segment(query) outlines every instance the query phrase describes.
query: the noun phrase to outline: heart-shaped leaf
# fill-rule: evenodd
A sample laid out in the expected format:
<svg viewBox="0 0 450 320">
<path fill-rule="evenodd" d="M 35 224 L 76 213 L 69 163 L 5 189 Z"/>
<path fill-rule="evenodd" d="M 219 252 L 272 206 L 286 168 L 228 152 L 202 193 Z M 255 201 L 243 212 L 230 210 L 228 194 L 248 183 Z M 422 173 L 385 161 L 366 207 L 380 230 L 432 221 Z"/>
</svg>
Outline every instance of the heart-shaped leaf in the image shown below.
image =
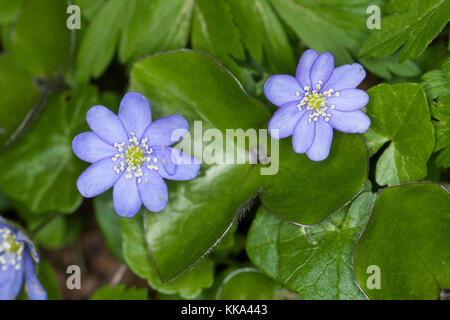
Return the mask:
<svg viewBox="0 0 450 320">
<path fill-rule="evenodd" d="M 407 185 L 397 186 L 384 189 L 377 196 L 370 219 L 364 232 L 356 247 L 354 259 L 355 274 L 360 285 L 370 299 L 437 299 L 439 295 L 439 289 L 450 289 L 450 197 L 448 192 L 439 185 L 431 183 L 415 183 Z"/>
<path fill-rule="evenodd" d="M 425 178 L 427 171 L 426 164 L 432 152 L 434 144 L 433 128 L 430 120 L 430 116 L 424 90 L 419 84 L 406 83 L 391 85 L 382 83 L 368 90 L 370 100 L 367 106 L 367 112 L 372 122 L 371 128 L 364 135 L 368 142 L 369 149 L 371 154 L 376 153 L 385 143 L 390 142 L 389 146 L 383 153 L 379 159 L 376 168 L 376 181 L 380 186 L 400 184 Z"/>
<path fill-rule="evenodd" d="M 265 208 L 261 206 L 251 227 L 247 240 L 246 251 L 252 262 L 270 276 L 280 282 L 287 288 L 298 293 L 303 299 L 363 299 L 364 296 L 357 286 L 354 277 L 352 267 L 352 256 L 355 244 L 369 216 L 370 210 L 374 197 L 373 193 L 365 192 L 350 204 L 320 224 L 310 227 L 301 227 L 285 222 L 268 212 Z"/>
</svg>

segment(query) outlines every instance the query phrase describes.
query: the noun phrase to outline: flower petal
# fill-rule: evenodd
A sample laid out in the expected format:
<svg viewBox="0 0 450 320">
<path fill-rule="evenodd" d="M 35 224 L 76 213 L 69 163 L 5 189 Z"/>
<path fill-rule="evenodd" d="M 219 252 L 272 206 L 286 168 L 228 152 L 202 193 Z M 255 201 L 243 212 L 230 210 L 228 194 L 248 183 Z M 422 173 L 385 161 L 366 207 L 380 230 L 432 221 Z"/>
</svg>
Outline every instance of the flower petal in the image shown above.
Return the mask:
<svg viewBox="0 0 450 320">
<path fill-rule="evenodd" d="M 133 132 L 138 139 L 140 139 L 145 130 L 150 124 L 152 119 L 150 105 L 147 99 L 142 95 L 136 92 L 130 92 L 125 95 L 121 101 L 119 109 L 118 115 L 130 138 L 132 137 L 131 132 Z"/>
<path fill-rule="evenodd" d="M 311 68 L 310 73 L 311 88 L 315 88 L 319 81 L 322 81 L 322 87 L 324 87 L 332 74 L 334 69 L 334 56 L 328 52 L 324 52 L 317 57 Z"/>
<path fill-rule="evenodd" d="M 172 158 L 173 158 L 172 152 L 173 148 L 165 147 L 158 148 L 157 146 L 157 148 L 153 148 L 153 154 L 158 160 L 158 164 L 156 165 L 164 167 L 164 171 L 168 174 L 171 175 L 175 174 L 177 167 Z"/>
<path fill-rule="evenodd" d="M 335 69 L 332 74 L 326 85 L 324 86 L 322 91 L 326 91 L 330 89 L 337 91 L 356 88 L 364 79 L 366 75 L 364 67 L 357 63 L 339 66 Z"/>
<path fill-rule="evenodd" d="M 163 210 L 166 206 L 168 202 L 168 191 L 167 186 L 163 179 L 158 172 L 159 171 L 149 169 L 145 166 L 142 166 L 143 174 L 141 182 L 137 184 L 138 190 L 141 200 L 146 208 L 150 211 L 154 212 L 158 212 Z"/>
<path fill-rule="evenodd" d="M 87 113 L 86 118 L 89 126 L 99 138 L 112 145 L 116 143 L 128 142 L 128 137 L 125 130 L 123 125 L 119 118 L 112 111 L 105 107 L 100 105 L 92 107 Z"/>
<path fill-rule="evenodd" d="M 32 300 L 47 300 L 47 293 L 41 284 L 36 276 L 34 268 L 34 264 L 31 256 L 26 252 L 23 257 L 24 258 L 25 276 L 25 290 L 29 299 Z"/>
<path fill-rule="evenodd" d="M 6 270 L 0 269 L 0 300 L 12 300 L 16 298 L 19 294 L 22 286 L 23 278 L 23 259 L 19 262 L 21 266 L 17 269 L 13 266 L 10 265 Z"/>
<path fill-rule="evenodd" d="M 100 160 L 96 162 L 87 168 L 80 176 L 77 181 L 77 186 L 80 193 L 86 198 L 91 198 L 96 196 L 104 192 L 113 186 L 120 177 L 120 174 L 115 172 L 114 166 L 118 165 L 119 161 L 114 161 L 109 157 Z"/>
<path fill-rule="evenodd" d="M 305 112 L 303 116 L 299 119 L 296 125 L 292 136 L 293 148 L 296 153 L 305 153 L 311 146 L 314 140 L 316 122 L 314 121 L 309 122 L 309 113 Z"/>
<path fill-rule="evenodd" d="M 289 102 L 296 101 L 300 100 L 302 98 L 296 95 L 298 91 L 303 96 L 304 90 L 300 86 L 296 78 L 289 75 L 282 75 L 274 75 L 269 78 L 265 83 L 264 88 L 264 92 L 267 99 L 275 105 L 280 106 Z"/>
<path fill-rule="evenodd" d="M 176 170 L 173 175 L 169 175 L 165 169 L 165 168 L 160 166 L 158 170 L 161 176 L 165 179 L 181 181 L 189 180 L 193 179 L 198 176 L 201 167 L 200 162 L 196 158 L 186 154 L 180 150 L 175 148 L 171 148 L 171 157 L 173 161 L 176 165 Z"/>
<path fill-rule="evenodd" d="M 309 159 L 316 161 L 321 161 L 327 158 L 329 154 L 333 136 L 333 129 L 328 123 L 324 121 L 321 116 L 317 122 L 316 121 L 315 136 L 314 141 L 310 148 L 306 153 Z"/>
<path fill-rule="evenodd" d="M 78 135 L 73 139 L 72 145 L 72 149 L 75 155 L 82 160 L 88 162 L 93 163 L 103 158 L 108 157 L 113 157 L 117 150 L 112 146 L 101 140 L 95 133 L 91 132 L 85 132 Z"/>
<path fill-rule="evenodd" d="M 349 133 L 362 133 L 366 131 L 370 126 L 371 122 L 368 116 L 364 112 L 360 111 L 346 112 L 342 112 L 334 110 L 330 110 L 331 118 L 330 116 L 329 124 L 335 129 L 342 132 Z"/>
<path fill-rule="evenodd" d="M 148 138 L 147 145 L 152 147 L 157 146 L 169 146 L 181 140 L 183 136 L 187 133 L 189 127 L 188 123 L 185 118 L 179 115 L 172 115 L 167 117 L 161 118 L 153 122 L 148 126 L 143 135 L 142 138 Z"/>
<path fill-rule="evenodd" d="M 299 103 L 298 101 L 294 101 L 283 105 L 275 112 L 270 120 L 268 126 L 269 132 L 271 135 L 272 130 L 279 130 L 279 138 L 284 138 L 290 136 L 293 132 L 296 124 L 300 118 L 305 112 L 306 108 L 300 111 L 297 106 Z"/>
<path fill-rule="evenodd" d="M 118 180 L 114 185 L 113 190 L 113 204 L 114 208 L 118 215 L 125 217 L 132 217 L 138 212 L 141 207 L 142 203 L 137 189 L 136 178 L 134 177 L 128 179 L 125 177 L 126 173 L 124 173 Z"/>
<path fill-rule="evenodd" d="M 359 110 L 365 106 L 366 106 L 369 101 L 369 95 L 365 91 L 357 89 L 346 89 L 348 90 L 343 90 L 339 92 L 339 96 L 334 95 L 326 99 L 329 106 L 334 105 L 336 110 L 346 112 Z"/>
<path fill-rule="evenodd" d="M 296 77 L 298 81 L 300 84 L 301 88 L 303 88 L 307 86 L 311 87 L 310 75 L 310 71 L 313 64 L 317 58 L 318 57 L 318 53 L 313 49 L 309 49 L 304 52 L 299 61 L 296 71 Z"/>
</svg>

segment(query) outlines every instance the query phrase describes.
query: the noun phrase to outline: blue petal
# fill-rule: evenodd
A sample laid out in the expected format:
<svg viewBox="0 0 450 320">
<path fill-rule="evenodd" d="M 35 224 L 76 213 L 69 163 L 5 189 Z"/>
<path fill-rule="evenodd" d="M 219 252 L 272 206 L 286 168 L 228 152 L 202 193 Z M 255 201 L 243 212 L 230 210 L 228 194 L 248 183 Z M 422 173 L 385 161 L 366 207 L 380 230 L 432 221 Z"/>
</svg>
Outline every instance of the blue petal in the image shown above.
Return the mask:
<svg viewBox="0 0 450 320">
<path fill-rule="evenodd" d="M 20 292 L 22 286 L 23 278 L 23 260 L 21 260 L 19 269 L 17 269 L 13 266 L 9 266 L 6 270 L 3 270 L 0 264 L 0 300 L 12 300 L 16 298 Z"/>
<path fill-rule="evenodd" d="M 311 89 L 315 89 L 317 84 L 322 80 L 322 87 L 324 87 L 332 74 L 334 69 L 334 56 L 328 52 L 324 52 L 317 57 L 311 68 L 310 73 Z"/>
<path fill-rule="evenodd" d="M 167 117 L 161 118 L 155 121 L 148 126 L 143 135 L 143 138 L 148 138 L 147 145 L 152 147 L 159 146 L 169 146 L 181 140 L 183 136 L 187 133 L 189 127 L 188 123 L 185 118 L 179 115 L 172 115 Z"/>
<path fill-rule="evenodd" d="M 302 99 L 297 94 L 298 91 L 300 95 L 304 95 L 304 90 L 300 86 L 296 78 L 289 75 L 274 75 L 269 78 L 265 83 L 264 88 L 264 92 L 267 99 L 275 105 L 280 106 L 289 102 L 296 101 Z"/>
<path fill-rule="evenodd" d="M 336 68 L 325 86 L 324 86 L 322 91 L 326 91 L 330 89 L 337 91 L 356 88 L 364 79 L 366 75 L 364 68 L 358 63 L 354 63 L 341 66 Z"/>
<path fill-rule="evenodd" d="M 339 92 L 339 96 L 334 95 L 326 99 L 329 106 L 334 105 L 336 110 L 346 112 L 359 110 L 365 106 L 366 106 L 369 101 L 369 95 L 365 91 L 357 89 L 346 89 L 348 90 L 343 90 Z"/>
<path fill-rule="evenodd" d="M 330 110 L 331 118 L 330 116 L 329 124 L 335 129 L 342 132 L 349 133 L 362 133 L 366 131 L 370 127 L 371 123 L 369 118 L 364 112 L 360 111 L 346 112 L 342 112 L 334 110 Z"/>
<path fill-rule="evenodd" d="M 302 88 L 306 86 L 311 87 L 310 75 L 310 71 L 313 64 L 317 58 L 318 57 L 318 53 L 313 49 L 308 49 L 310 50 L 305 51 L 301 57 L 298 64 L 296 71 L 296 77 Z"/>
<path fill-rule="evenodd" d="M 305 153 L 311 146 L 314 140 L 316 122 L 313 121 L 309 122 L 309 113 L 305 112 L 303 116 L 299 119 L 295 127 L 292 137 L 293 148 L 296 153 Z"/>
<path fill-rule="evenodd" d="M 120 159 L 115 162 L 109 157 L 103 159 L 96 162 L 87 168 L 80 176 L 77 181 L 77 185 L 78 189 L 83 196 L 83 197 L 88 198 L 94 197 L 104 192 L 113 186 L 118 179 L 119 179 L 121 174 L 114 172 L 114 166 L 119 166 Z"/>
<path fill-rule="evenodd" d="M 292 135 L 296 124 L 300 118 L 305 112 L 306 108 L 300 111 L 297 106 L 299 103 L 299 101 L 295 101 L 286 104 L 280 107 L 273 115 L 268 125 L 269 132 L 273 139 L 277 137 L 272 134 L 272 130 L 278 130 L 279 135 L 278 138 L 284 138 Z"/>
<path fill-rule="evenodd" d="M 168 202 L 168 191 L 167 186 L 163 179 L 160 175 L 157 170 L 148 169 L 145 165 L 142 167 L 143 175 L 140 183 L 137 184 L 138 190 L 141 200 L 144 205 L 149 211 L 156 212 L 162 211 L 166 206 Z"/>
<path fill-rule="evenodd" d="M 320 117 L 316 124 L 316 131 L 314 141 L 311 147 L 306 153 L 309 159 L 316 161 L 321 161 L 327 158 L 329 154 L 333 136 L 333 128 Z"/>
<path fill-rule="evenodd" d="M 153 148 L 153 151 L 152 156 L 155 156 L 158 160 L 158 166 L 162 166 L 164 168 L 165 172 L 169 174 L 170 175 L 174 175 L 176 171 L 177 167 L 174 161 L 172 153 L 173 148 L 165 147 L 156 147 L 158 148 Z"/>
<path fill-rule="evenodd" d="M 186 154 L 179 150 L 171 147 L 171 155 L 172 159 L 176 165 L 176 169 L 175 174 L 171 175 L 166 172 L 165 168 L 160 166 L 158 170 L 161 176 L 165 179 L 181 181 L 190 180 L 195 178 L 199 173 L 201 167 L 200 163 L 196 158 Z"/>
<path fill-rule="evenodd" d="M 29 254 L 25 253 L 23 257 L 25 266 L 25 290 L 29 299 L 32 300 L 43 300 L 47 299 L 47 294 L 45 290 L 40 283 L 35 273 L 33 261 Z"/>
<path fill-rule="evenodd" d="M 124 127 L 117 115 L 116 115 L 110 110 L 103 106 L 98 105 L 91 108 L 87 113 L 86 118 L 87 122 L 90 127 L 99 138 L 112 145 L 116 143 L 128 142 L 128 137 Z"/>
<path fill-rule="evenodd" d="M 133 132 L 138 139 L 140 139 L 145 130 L 150 124 L 152 119 L 150 105 L 148 101 L 145 97 L 140 94 L 136 92 L 128 92 L 123 98 L 120 104 L 118 115 L 126 130 L 130 138 L 132 137 L 131 132 Z"/>
<path fill-rule="evenodd" d="M 85 132 L 76 136 L 73 140 L 72 145 L 72 149 L 75 155 L 82 160 L 88 162 L 93 163 L 103 158 L 108 157 L 113 157 L 117 153 L 116 149 L 99 138 L 98 138 L 96 134 L 92 132 Z"/>
<path fill-rule="evenodd" d="M 130 179 L 125 178 L 126 173 L 124 173 L 115 184 L 113 190 L 113 204 L 114 208 L 118 215 L 125 217 L 133 217 L 139 210 L 142 204 L 137 188 L 136 179 L 134 176 Z"/>
</svg>

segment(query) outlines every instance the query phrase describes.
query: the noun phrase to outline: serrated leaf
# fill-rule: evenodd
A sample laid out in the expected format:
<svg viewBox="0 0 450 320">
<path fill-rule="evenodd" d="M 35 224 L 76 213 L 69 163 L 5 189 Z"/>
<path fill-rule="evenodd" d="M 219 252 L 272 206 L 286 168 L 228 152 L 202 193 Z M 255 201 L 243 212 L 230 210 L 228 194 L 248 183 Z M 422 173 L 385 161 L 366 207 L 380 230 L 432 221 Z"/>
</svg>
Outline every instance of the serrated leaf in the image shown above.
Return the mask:
<svg viewBox="0 0 450 320">
<path fill-rule="evenodd" d="M 118 285 L 113 287 L 106 285 L 95 291 L 90 300 L 148 300 L 148 293 L 146 289 L 142 289 L 134 287 L 127 288 L 123 285 Z"/>
<path fill-rule="evenodd" d="M 122 246 L 123 255 L 128 266 L 138 275 L 148 281 L 150 286 L 162 293 L 169 294 L 177 293 L 187 299 L 191 299 L 199 295 L 202 289 L 210 287 L 213 283 L 214 273 L 212 262 L 207 258 L 193 268 L 171 282 L 162 283 L 157 271 L 146 241 L 146 235 L 143 223 L 143 215 L 142 211 L 133 218 L 121 218 Z"/>
<path fill-rule="evenodd" d="M 450 270 L 448 266 L 450 262 L 450 197 L 447 191 L 437 184 L 427 183 L 416 183 L 407 185 L 393 187 L 382 190 L 377 196 L 369 222 L 363 234 L 356 247 L 354 261 L 355 273 L 360 286 L 371 299 L 438 299 L 440 289 L 450 289 Z M 370 271 L 369 266 L 377 266 L 378 272 Z M 376 276 L 379 280 L 379 286 L 377 286 Z"/>
<path fill-rule="evenodd" d="M 65 1 L 43 0 L 28 0 L 21 10 L 12 30 L 11 39 L 11 48 L 13 56 L 23 68 L 33 75 L 48 77 L 63 73 L 69 67 L 71 40 L 71 35 L 70 31 L 66 26 L 67 15 L 66 14 L 67 4 Z"/>
<path fill-rule="evenodd" d="M 365 37 L 367 31 L 366 22 L 366 10 L 369 5 L 374 4 L 372 0 L 352 0 L 354 1 L 342 0 L 331 1 L 323 0 L 272 0 L 273 5 L 280 15 L 298 36 L 308 47 L 313 48 L 321 52 L 328 51 L 334 55 L 336 60 L 336 65 L 340 65 L 354 62 L 351 53 L 356 54 L 360 48 L 360 44 Z"/>
<path fill-rule="evenodd" d="M 87 110 L 98 102 L 97 93 L 95 87 L 85 87 L 79 89 L 53 94 L 48 100 L 42 112 L 30 128 L 14 144 L 3 151 L 0 160 L 0 169 L 3 173 L 0 177 L 0 189 L 11 198 L 24 203 L 29 209 L 37 214 L 54 210 L 66 213 L 73 212 L 80 204 L 82 199 L 76 187 L 76 179 L 86 166 L 72 153 L 71 144 L 74 136 L 80 132 L 86 130 L 85 117 Z"/>
<path fill-rule="evenodd" d="M 381 28 L 375 31 L 372 36 L 363 44 L 362 54 L 368 56 L 373 56 L 378 58 L 386 56 L 394 52 L 403 45 L 399 58 L 400 62 L 416 57 L 422 53 L 433 39 L 437 36 L 450 19 L 450 2 L 445 0 L 393 0 L 387 8 L 387 16 L 381 19 Z"/>
<path fill-rule="evenodd" d="M 433 130 L 430 119 L 426 97 L 422 87 L 418 84 L 404 83 L 395 85 L 381 84 L 368 90 L 370 101 L 366 107 L 368 115 L 371 119 L 372 123 L 369 133 L 363 134 L 371 148 L 371 154 L 375 153 L 382 145 L 384 141 L 389 141 L 389 146 L 379 158 L 376 168 L 376 182 L 381 186 L 398 184 L 421 179 L 425 177 L 427 172 L 426 164 L 432 152 L 434 144 Z"/>
<path fill-rule="evenodd" d="M 303 299 L 363 299 L 364 297 L 357 286 L 353 274 L 352 265 L 352 257 L 354 246 L 362 231 L 369 216 L 371 207 L 374 197 L 373 193 L 367 192 L 362 194 L 348 206 L 318 225 L 307 227 L 300 227 L 283 221 L 271 214 L 262 206 L 259 210 L 248 235 L 246 250 L 252 262 L 270 276 L 280 282 L 287 288 L 298 293 Z"/>
<path fill-rule="evenodd" d="M 433 104 L 431 110 L 433 117 L 438 120 L 433 122 L 436 140 L 434 151 L 441 151 L 436 159 L 436 163 L 439 167 L 446 168 L 450 167 L 450 96 L 446 96 L 441 98 L 437 104 Z"/>
<path fill-rule="evenodd" d="M 450 94 L 450 57 L 449 55 L 442 65 L 441 69 L 436 69 L 428 72 L 422 76 L 423 80 L 422 85 L 430 99 L 437 99 Z"/>
</svg>

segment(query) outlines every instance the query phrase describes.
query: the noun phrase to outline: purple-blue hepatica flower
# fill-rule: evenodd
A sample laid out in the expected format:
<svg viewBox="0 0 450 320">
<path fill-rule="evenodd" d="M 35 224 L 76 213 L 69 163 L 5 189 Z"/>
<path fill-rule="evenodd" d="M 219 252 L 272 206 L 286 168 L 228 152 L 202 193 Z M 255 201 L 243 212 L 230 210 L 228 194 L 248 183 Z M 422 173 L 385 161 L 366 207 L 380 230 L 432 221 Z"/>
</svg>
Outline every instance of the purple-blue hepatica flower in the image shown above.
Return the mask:
<svg viewBox="0 0 450 320">
<path fill-rule="evenodd" d="M 34 263 L 39 263 L 39 257 L 32 243 L 22 232 L 7 224 L 0 218 L 0 300 L 11 300 L 16 298 L 19 294 L 21 290 L 23 281 L 25 278 L 25 290 L 30 300 L 43 300 L 47 298 L 47 294 L 42 286 L 36 276 Z"/>
<path fill-rule="evenodd" d="M 292 135 L 293 148 L 296 153 L 305 153 L 311 160 L 322 161 L 328 157 L 333 136 L 333 128 L 339 131 L 349 133 L 363 133 L 369 128 L 371 123 L 369 117 L 361 109 L 370 101 L 367 92 L 355 88 L 362 82 L 366 74 L 364 68 L 359 64 L 344 65 L 334 69 L 334 58 L 331 53 L 326 52 L 319 55 L 315 50 L 311 49 L 305 52 L 300 59 L 297 68 L 295 77 L 288 75 L 273 75 L 265 82 L 264 91 L 267 99 L 280 108 L 275 112 L 268 125 L 269 131 L 273 138 L 284 138 Z M 278 130 L 278 137 L 276 134 L 274 130 Z"/>
<path fill-rule="evenodd" d="M 94 197 L 113 187 L 113 204 L 116 211 L 120 216 L 131 217 L 138 212 L 142 204 L 150 211 L 158 212 L 164 209 L 168 202 L 168 190 L 164 179 L 177 180 L 189 180 L 194 178 L 199 174 L 200 164 L 198 160 L 170 146 L 181 139 L 186 133 L 188 129 L 188 122 L 181 115 L 172 115 L 152 122 L 150 105 L 147 99 L 138 93 L 130 92 L 125 95 L 120 104 L 118 116 L 104 106 L 94 106 L 87 113 L 86 119 L 92 131 L 79 134 L 74 139 L 72 145 L 73 152 L 82 160 L 92 163 L 81 175 L 76 183 L 81 194 L 87 198 Z"/>
</svg>

